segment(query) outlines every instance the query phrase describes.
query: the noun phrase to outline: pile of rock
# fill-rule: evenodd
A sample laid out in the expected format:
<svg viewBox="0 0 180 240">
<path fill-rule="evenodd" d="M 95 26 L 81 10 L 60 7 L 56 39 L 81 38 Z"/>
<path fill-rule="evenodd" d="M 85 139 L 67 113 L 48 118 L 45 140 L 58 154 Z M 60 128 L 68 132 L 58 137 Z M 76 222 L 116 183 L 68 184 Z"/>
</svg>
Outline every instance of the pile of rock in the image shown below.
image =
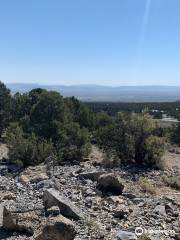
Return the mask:
<svg viewBox="0 0 180 240">
<path fill-rule="evenodd" d="M 51 240 L 49 239 L 58 240 L 74 240 L 76 233 L 74 223 L 69 219 L 74 219 L 76 220 L 81 219 L 83 215 L 80 212 L 68 199 L 60 194 L 61 193 L 54 189 L 49 189 L 44 192 L 43 199 L 44 207 L 40 209 L 34 209 L 22 208 L 25 206 L 20 205 L 12 200 L 8 201 L 4 204 L 3 217 L 3 227 L 7 230 L 18 232 L 22 232 L 27 233 L 33 236 L 35 240 Z"/>
<path fill-rule="evenodd" d="M 46 166 L 39 166 L 26 169 L 21 174 L 14 177 L 0 176 L 0 235 L 3 240 L 36 240 L 47 239 L 64 240 L 68 239 L 81 240 L 101 239 L 108 240 L 125 240 L 136 239 L 135 232 L 136 227 L 141 227 L 144 229 L 151 229 L 172 230 L 177 234 L 171 235 L 151 236 L 151 240 L 163 238 L 167 240 L 173 239 L 178 239 L 179 223 L 179 212 L 180 206 L 177 200 L 173 197 L 146 194 L 140 192 L 135 184 L 139 177 L 143 173 L 136 171 L 134 175 L 131 169 L 116 169 L 110 170 L 105 169 L 101 166 L 95 166 L 88 162 L 77 165 L 66 165 L 57 167 L 48 175 L 46 172 Z M 159 182 L 160 177 L 159 172 L 151 172 L 147 173 L 147 177 L 153 181 Z M 3 226 L 6 231 L 1 228 L 1 221 Z"/>
</svg>

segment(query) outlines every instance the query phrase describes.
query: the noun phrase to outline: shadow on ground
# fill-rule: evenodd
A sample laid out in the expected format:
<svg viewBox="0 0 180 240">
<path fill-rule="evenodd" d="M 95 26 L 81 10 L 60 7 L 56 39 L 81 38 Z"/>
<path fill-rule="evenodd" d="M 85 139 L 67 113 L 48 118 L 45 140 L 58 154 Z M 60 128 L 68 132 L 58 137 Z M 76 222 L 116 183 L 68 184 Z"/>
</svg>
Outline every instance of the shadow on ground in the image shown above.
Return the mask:
<svg viewBox="0 0 180 240">
<path fill-rule="evenodd" d="M 16 237 L 18 239 L 23 239 L 21 238 L 22 236 L 24 240 L 25 239 L 27 238 L 27 240 L 29 236 L 23 234 L 17 233 L 16 233 L 9 231 L 6 230 L 1 227 L 0 228 L 0 240 L 5 240 L 10 238 L 11 240 L 11 237 Z"/>
</svg>

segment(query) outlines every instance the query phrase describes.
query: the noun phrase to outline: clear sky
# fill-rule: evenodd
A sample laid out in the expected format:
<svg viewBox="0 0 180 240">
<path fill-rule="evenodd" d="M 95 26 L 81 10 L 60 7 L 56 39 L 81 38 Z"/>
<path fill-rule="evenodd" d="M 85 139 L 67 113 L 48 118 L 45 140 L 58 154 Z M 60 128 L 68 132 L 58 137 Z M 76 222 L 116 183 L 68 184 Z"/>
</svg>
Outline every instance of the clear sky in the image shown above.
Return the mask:
<svg viewBox="0 0 180 240">
<path fill-rule="evenodd" d="M 0 79 L 5 82 L 43 83 L 48 84 L 90 84 L 113 85 L 180 85 L 180 0 L 0 0 Z"/>
</svg>

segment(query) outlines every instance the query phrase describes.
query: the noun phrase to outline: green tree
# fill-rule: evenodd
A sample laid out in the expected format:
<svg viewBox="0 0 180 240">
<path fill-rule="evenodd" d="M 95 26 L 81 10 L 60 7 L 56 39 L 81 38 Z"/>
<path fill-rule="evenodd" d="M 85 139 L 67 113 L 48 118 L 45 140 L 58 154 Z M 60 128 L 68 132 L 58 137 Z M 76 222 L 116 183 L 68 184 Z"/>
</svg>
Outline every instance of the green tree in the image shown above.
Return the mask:
<svg viewBox="0 0 180 240">
<path fill-rule="evenodd" d="M 3 131 L 8 125 L 11 118 L 11 99 L 10 90 L 6 88 L 6 87 L 0 80 L 0 136 L 2 135 Z"/>
<path fill-rule="evenodd" d="M 89 131 L 83 126 L 89 126 L 90 122 L 91 114 L 86 110 L 86 106 L 80 103 L 77 99 L 73 98 L 65 99 L 57 92 L 40 89 L 34 89 L 28 93 L 22 94 L 18 93 L 13 96 L 13 116 L 14 126 L 12 123 L 7 131 L 7 142 L 10 149 L 11 160 L 12 158 L 14 163 L 16 158 L 19 164 L 20 162 L 24 165 L 29 165 L 36 164 L 42 161 L 51 153 L 48 151 L 53 149 L 53 154 L 57 161 L 73 160 L 77 160 L 79 161 L 86 157 L 89 151 Z M 15 142 L 16 137 L 19 140 L 17 147 Z M 38 152 L 40 157 L 37 156 Z"/>
<path fill-rule="evenodd" d="M 41 93 L 39 98 L 36 104 L 33 104 L 30 113 L 30 124 L 32 128 L 32 131 L 36 133 L 37 135 L 42 137 L 46 139 L 50 139 L 54 140 L 57 136 L 56 135 L 56 128 L 57 122 L 61 123 L 63 125 L 66 121 L 67 123 L 66 107 L 63 100 L 62 96 L 59 93 L 55 92 L 50 92 L 44 91 L 46 92 Z"/>
<path fill-rule="evenodd" d="M 74 160 L 81 161 L 83 158 L 88 156 L 90 149 L 89 133 L 87 129 L 83 128 L 80 128 L 79 124 L 77 123 L 72 122 L 67 124 L 62 127 L 60 125 L 58 133 L 59 134 L 58 141 L 56 144 L 56 147 L 59 159 L 64 161 L 65 160 L 70 161 Z"/>
<path fill-rule="evenodd" d="M 66 97 L 65 102 L 69 110 L 69 112 L 71 115 L 72 121 L 77 122 L 78 122 L 81 128 L 83 127 L 87 128 L 91 130 L 94 129 L 95 121 L 95 117 L 93 113 L 85 104 L 81 102 L 77 99 L 74 97 L 70 97 L 72 98 L 67 98 Z"/>
<path fill-rule="evenodd" d="M 96 128 L 103 127 L 104 127 L 112 123 L 113 122 L 113 118 L 109 116 L 106 112 L 100 112 L 96 114 L 96 121 L 95 125 L 96 123 Z"/>
</svg>

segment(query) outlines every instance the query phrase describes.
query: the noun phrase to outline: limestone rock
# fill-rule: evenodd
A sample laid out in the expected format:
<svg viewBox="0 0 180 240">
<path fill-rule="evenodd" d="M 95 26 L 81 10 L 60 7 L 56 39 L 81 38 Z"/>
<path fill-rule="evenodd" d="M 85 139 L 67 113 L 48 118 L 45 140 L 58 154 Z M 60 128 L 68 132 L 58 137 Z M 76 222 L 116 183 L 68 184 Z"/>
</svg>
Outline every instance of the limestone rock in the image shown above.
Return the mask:
<svg viewBox="0 0 180 240">
<path fill-rule="evenodd" d="M 24 175 L 21 175 L 18 180 L 19 180 L 20 183 L 24 184 L 28 184 L 30 181 L 28 177 Z"/>
<path fill-rule="evenodd" d="M 39 218 L 37 214 L 33 211 L 25 212 L 21 212 L 20 210 L 16 209 L 15 203 L 12 201 L 10 201 L 6 203 L 3 210 L 3 224 L 2 222 L 3 228 L 4 228 L 11 231 L 15 231 L 26 232 L 32 234 L 33 234 L 34 230 L 39 223 Z"/>
<path fill-rule="evenodd" d="M 118 205 L 119 204 L 123 204 L 124 202 L 124 200 L 118 196 L 111 196 L 107 198 L 107 200 L 110 204 L 114 204 Z"/>
<path fill-rule="evenodd" d="M 90 171 L 92 172 L 88 172 L 84 173 L 86 172 L 81 173 L 77 176 L 79 176 L 79 178 L 83 178 L 92 180 L 93 181 L 97 181 L 99 177 L 103 174 L 105 173 L 102 171 Z"/>
<path fill-rule="evenodd" d="M 8 192 L 4 192 L 0 193 L 0 201 L 7 200 L 15 200 L 16 199 L 16 195 L 14 193 L 7 191 Z"/>
<path fill-rule="evenodd" d="M 166 210 L 164 205 L 157 205 L 154 210 L 154 212 L 158 214 L 159 215 L 166 217 Z"/>
<path fill-rule="evenodd" d="M 46 223 L 42 226 L 42 230 L 35 236 L 34 237 L 35 240 L 72 240 L 74 239 L 76 234 L 74 225 L 73 224 L 70 220 L 66 218 L 61 215 L 58 215 L 60 216 L 49 218 L 47 219 Z"/>
<path fill-rule="evenodd" d="M 37 183 L 43 181 L 48 180 L 48 177 L 46 173 L 40 173 L 39 175 L 32 177 L 31 181 L 30 179 L 31 183 Z"/>
<path fill-rule="evenodd" d="M 98 188 L 99 188 L 103 191 L 110 192 L 116 195 L 118 195 L 122 194 L 124 187 L 123 182 L 122 184 L 122 179 L 116 175 L 111 173 L 107 174 L 105 174 L 101 175 L 98 179 Z"/>
<path fill-rule="evenodd" d="M 37 183 L 41 181 L 48 180 L 48 177 L 46 171 L 45 166 L 38 166 L 34 167 L 28 167 L 19 178 L 19 181 L 24 184 L 28 184 L 29 182 L 32 183 Z"/>
<path fill-rule="evenodd" d="M 76 220 L 80 219 L 83 217 L 81 212 L 79 211 L 69 199 L 61 195 L 59 191 L 56 190 L 51 188 L 52 189 L 45 190 L 43 197 L 43 200 L 45 208 L 47 209 L 53 206 L 58 206 L 62 215 L 66 216 L 64 217 L 72 218 Z"/>
</svg>

